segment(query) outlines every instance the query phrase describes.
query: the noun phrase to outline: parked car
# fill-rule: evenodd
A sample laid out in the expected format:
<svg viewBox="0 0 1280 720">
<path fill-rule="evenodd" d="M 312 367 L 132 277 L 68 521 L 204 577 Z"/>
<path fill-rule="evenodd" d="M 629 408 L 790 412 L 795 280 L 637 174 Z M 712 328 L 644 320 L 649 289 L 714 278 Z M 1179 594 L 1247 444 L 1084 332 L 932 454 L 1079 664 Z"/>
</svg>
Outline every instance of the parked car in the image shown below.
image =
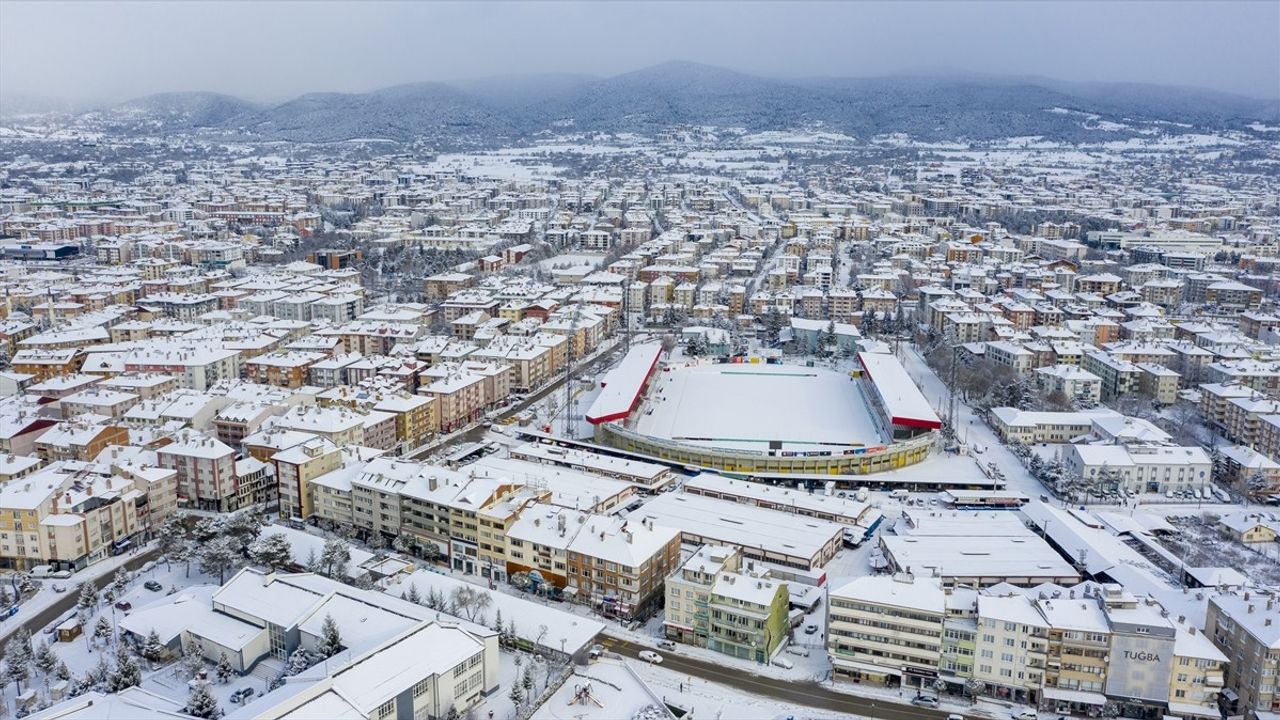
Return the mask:
<svg viewBox="0 0 1280 720">
<path fill-rule="evenodd" d="M 149 580 L 144 583 L 144 587 L 148 590 L 157 592 L 163 590 L 163 585 L 157 581 L 153 580 Z"/>
<path fill-rule="evenodd" d="M 793 669 L 794 665 L 791 661 L 785 658 L 781 657 L 776 657 L 772 662 L 773 665 L 786 669 Z"/>
<path fill-rule="evenodd" d="M 56 579 L 69 579 L 72 575 L 71 571 L 67 570 L 60 570 L 49 574 L 49 577 Z"/>
<path fill-rule="evenodd" d="M 140 567 L 140 572 L 144 573 L 149 572 L 156 567 L 157 562 L 153 560 L 145 563 Z"/>
<path fill-rule="evenodd" d="M 933 696 L 923 695 L 917 695 L 911 700 L 912 704 L 923 707 L 936 708 L 939 706 L 939 702 L 937 698 Z"/>
<path fill-rule="evenodd" d="M 802 646 L 794 645 L 788 645 L 785 651 L 789 654 L 799 657 L 809 657 L 809 649 Z"/>
<path fill-rule="evenodd" d="M 65 593 L 67 590 L 65 584 L 59 583 L 55 583 L 51 586 L 54 593 Z"/>
<path fill-rule="evenodd" d="M 811 635 L 816 633 L 818 630 L 818 626 L 815 624 L 807 624 L 804 629 L 805 634 Z"/>
<path fill-rule="evenodd" d="M 1032 710 L 1023 710 L 1012 714 L 1013 720 L 1037 720 L 1038 717 L 1036 712 Z"/>
<path fill-rule="evenodd" d="M 964 716 L 959 714 L 953 714 L 948 714 L 947 720 L 965 720 Z"/>
<path fill-rule="evenodd" d="M 655 652 L 646 650 L 638 653 L 640 659 L 655 665 L 662 664 L 663 660 L 662 656 Z"/>
<path fill-rule="evenodd" d="M 662 640 L 657 643 L 657 646 L 661 649 L 671 651 L 676 651 L 676 644 L 674 641 L 666 640 Z"/>
<path fill-rule="evenodd" d="M 129 611 L 133 608 L 130 602 L 123 600 L 121 600 L 116 602 L 114 606 L 118 610 L 125 611 Z"/>
<path fill-rule="evenodd" d="M 596 645 L 592 645 L 589 651 L 589 659 L 598 659 L 602 655 L 603 651 L 603 646 L 599 644 L 594 644 Z"/>
</svg>

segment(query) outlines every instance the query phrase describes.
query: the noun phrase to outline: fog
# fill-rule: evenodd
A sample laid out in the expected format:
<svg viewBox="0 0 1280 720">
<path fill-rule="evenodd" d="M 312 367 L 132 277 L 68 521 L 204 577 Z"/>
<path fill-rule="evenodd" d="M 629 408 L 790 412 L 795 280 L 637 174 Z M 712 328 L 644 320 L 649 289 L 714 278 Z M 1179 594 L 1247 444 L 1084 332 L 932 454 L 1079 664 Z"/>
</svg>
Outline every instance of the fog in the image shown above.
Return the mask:
<svg viewBox="0 0 1280 720">
<path fill-rule="evenodd" d="M 0 98 L 34 97 L 100 104 L 163 91 L 203 90 L 223 92 L 258 101 L 279 101 L 309 91 L 362 91 L 408 82 L 536 73 L 569 73 L 608 76 L 675 59 L 697 61 L 770 77 L 882 75 L 913 71 L 1035 75 L 1078 81 L 1125 81 L 1202 87 L 1266 98 L 1280 98 L 1280 2 L 861 3 L 503 3 L 175 2 L 24 2 L 0 1 Z"/>
</svg>

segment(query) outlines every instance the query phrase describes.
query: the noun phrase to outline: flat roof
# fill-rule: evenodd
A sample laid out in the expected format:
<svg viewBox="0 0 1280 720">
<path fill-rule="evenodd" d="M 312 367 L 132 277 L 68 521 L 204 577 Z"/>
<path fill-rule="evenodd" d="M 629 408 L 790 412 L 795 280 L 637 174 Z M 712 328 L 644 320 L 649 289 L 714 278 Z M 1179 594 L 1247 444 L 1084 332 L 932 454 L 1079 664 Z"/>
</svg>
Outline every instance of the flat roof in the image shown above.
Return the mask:
<svg viewBox="0 0 1280 720">
<path fill-rule="evenodd" d="M 703 473 L 685 482 L 684 488 L 748 498 L 757 501 L 789 506 L 799 511 L 804 510 L 823 513 L 846 520 L 848 524 L 856 524 L 865 519 L 871 507 L 869 503 L 846 497 L 798 491 L 784 486 L 732 479 L 713 473 Z"/>
<path fill-rule="evenodd" d="M 1043 540 L 1036 536 L 984 536 L 928 535 L 896 536 L 886 535 L 881 538 L 882 545 L 898 567 L 909 568 L 916 574 L 937 573 L 940 577 L 975 578 L 1022 578 L 1039 579 L 1078 578 L 1078 572 Z"/>
<path fill-rule="evenodd" d="M 897 358 L 890 354 L 859 352 L 857 358 L 871 381 L 871 385 L 893 424 L 934 429 L 941 428 L 941 421 L 926 398 L 921 392 Z"/>
<path fill-rule="evenodd" d="M 643 387 L 656 365 L 662 353 L 661 343 L 648 343 L 632 347 L 617 366 L 609 371 L 601 382 L 603 388 L 585 415 L 589 423 L 598 424 L 626 417 L 636 405 Z"/>
<path fill-rule="evenodd" d="M 821 553 L 828 543 L 842 540 L 844 528 L 841 524 L 725 500 L 683 493 L 666 493 L 658 496 L 631 514 L 630 519 L 649 518 L 657 525 L 675 528 L 689 534 L 712 539 L 718 543 L 756 549 L 777 555 L 812 560 Z"/>
</svg>

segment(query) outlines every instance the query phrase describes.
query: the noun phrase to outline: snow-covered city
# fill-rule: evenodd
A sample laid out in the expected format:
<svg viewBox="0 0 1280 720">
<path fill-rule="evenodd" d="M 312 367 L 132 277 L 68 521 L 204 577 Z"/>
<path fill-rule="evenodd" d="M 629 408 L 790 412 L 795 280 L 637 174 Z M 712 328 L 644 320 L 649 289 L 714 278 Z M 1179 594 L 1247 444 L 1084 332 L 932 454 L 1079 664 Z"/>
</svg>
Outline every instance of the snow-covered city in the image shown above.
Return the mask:
<svg viewBox="0 0 1280 720">
<path fill-rule="evenodd" d="M 44 720 L 1072 720 L 1280 720 L 1280 4 L 1148 3 L 1134 5 L 946 3 L 927 21 L 883 2 L 800 4 L 812 43 L 797 35 L 781 4 L 96 3 L 0 3 L 0 716 Z M 1224 17 L 1247 32 L 1205 64 L 1168 48 Z M 737 29 L 678 60 L 655 44 L 682 38 L 710 10 Z M 956 59 L 962 30 L 1003 21 L 1012 40 Z M 777 32 L 793 57 L 745 61 L 735 47 Z M 1044 56 L 1051 42 L 1106 61 L 1078 67 Z M 917 23 L 919 62 L 900 60 L 901 24 Z M 855 21 L 881 28 L 862 50 L 841 42 Z M 1117 28 L 1125 42 L 1071 32 L 1079 21 Z M 350 47 L 291 47 L 319 34 L 350 38 Z M 178 27 L 205 29 L 190 45 L 170 46 Z M 580 16 L 610 18 L 608 37 Z"/>
</svg>

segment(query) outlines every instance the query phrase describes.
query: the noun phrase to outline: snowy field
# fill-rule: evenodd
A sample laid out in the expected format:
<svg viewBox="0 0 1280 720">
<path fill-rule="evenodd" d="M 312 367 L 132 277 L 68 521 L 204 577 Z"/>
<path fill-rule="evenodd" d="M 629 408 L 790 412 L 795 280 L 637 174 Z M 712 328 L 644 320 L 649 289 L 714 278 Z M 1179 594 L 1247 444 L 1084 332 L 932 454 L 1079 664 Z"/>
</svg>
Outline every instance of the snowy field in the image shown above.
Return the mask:
<svg viewBox="0 0 1280 720">
<path fill-rule="evenodd" d="M 783 443 L 783 450 L 833 450 L 832 446 L 875 445 L 884 442 L 877 425 L 853 381 L 847 375 L 820 368 L 792 366 L 716 364 L 674 369 L 661 375 L 637 419 L 636 432 L 704 445 L 764 451 L 774 441 Z"/>
</svg>

